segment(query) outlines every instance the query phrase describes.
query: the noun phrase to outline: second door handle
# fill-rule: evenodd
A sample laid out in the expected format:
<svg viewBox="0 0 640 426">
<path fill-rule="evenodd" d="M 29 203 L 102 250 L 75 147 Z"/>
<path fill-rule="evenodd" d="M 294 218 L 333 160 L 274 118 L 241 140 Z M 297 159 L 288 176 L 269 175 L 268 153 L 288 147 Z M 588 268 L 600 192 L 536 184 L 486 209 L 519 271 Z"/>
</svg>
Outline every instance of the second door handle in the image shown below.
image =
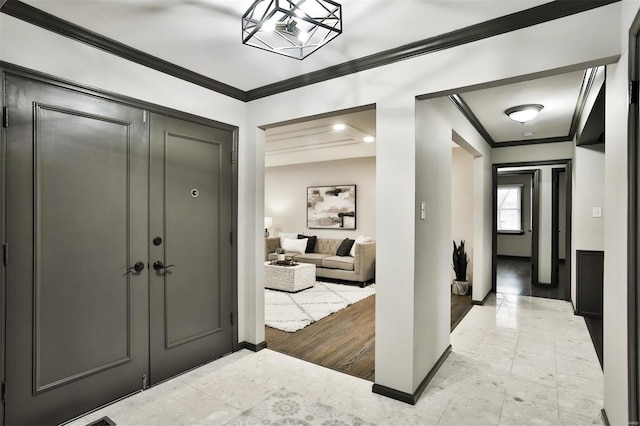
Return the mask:
<svg viewBox="0 0 640 426">
<path fill-rule="evenodd" d="M 155 261 L 153 264 L 153 269 L 157 271 L 164 270 L 162 271 L 166 271 L 169 267 L 170 268 L 176 265 L 172 265 L 174 264 L 164 266 L 166 265 L 161 261 Z"/>
</svg>

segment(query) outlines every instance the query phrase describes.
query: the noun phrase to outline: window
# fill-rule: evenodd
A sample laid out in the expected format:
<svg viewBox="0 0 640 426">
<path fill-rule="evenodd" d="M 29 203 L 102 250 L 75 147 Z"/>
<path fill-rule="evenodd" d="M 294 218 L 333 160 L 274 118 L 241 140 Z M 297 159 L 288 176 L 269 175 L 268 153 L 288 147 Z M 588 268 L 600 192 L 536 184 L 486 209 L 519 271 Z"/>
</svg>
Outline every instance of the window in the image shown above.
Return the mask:
<svg viewBox="0 0 640 426">
<path fill-rule="evenodd" d="M 523 189 L 523 185 L 515 185 L 499 185 L 497 189 L 497 231 L 500 233 L 523 233 L 522 201 Z"/>
</svg>

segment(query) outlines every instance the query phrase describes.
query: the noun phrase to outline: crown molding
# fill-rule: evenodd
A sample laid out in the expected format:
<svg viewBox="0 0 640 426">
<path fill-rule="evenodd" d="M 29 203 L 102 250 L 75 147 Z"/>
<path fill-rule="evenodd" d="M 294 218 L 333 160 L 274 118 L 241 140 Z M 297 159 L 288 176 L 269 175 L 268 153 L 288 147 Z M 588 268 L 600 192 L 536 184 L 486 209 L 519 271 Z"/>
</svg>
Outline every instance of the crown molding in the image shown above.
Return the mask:
<svg viewBox="0 0 640 426">
<path fill-rule="evenodd" d="M 586 0 L 564 1 L 557 0 L 552 2 L 484 22 L 430 38 L 408 44 L 354 60 L 257 88 L 247 91 L 247 100 L 250 101 L 351 74 L 386 65 L 414 57 L 447 49 L 521 29 L 615 3 L 621 0 Z"/>
<path fill-rule="evenodd" d="M 219 93 L 246 102 L 246 92 L 239 89 L 184 68 L 99 34 L 57 17 L 17 0 L 7 0 L 0 12 L 42 28 L 83 43 L 136 63 Z"/>
<path fill-rule="evenodd" d="M 151 55 L 52 15 L 17 0 L 0 0 L 1 12 L 13 17 L 131 61 L 227 96 L 246 102 L 281 93 L 336 78 L 461 45 L 532 26 L 615 3 L 621 0 L 591 0 L 555 1 L 430 38 L 412 43 L 285 80 L 246 91 L 215 80 Z"/>
<path fill-rule="evenodd" d="M 482 137 L 488 145 L 492 148 L 496 148 L 496 143 L 494 140 L 472 111 L 466 102 L 457 94 L 447 96 L 450 100 L 458 109 L 469 122 Z"/>
<path fill-rule="evenodd" d="M 547 143 L 570 142 L 575 138 L 577 128 L 585 108 L 588 95 L 592 88 L 598 71 L 598 67 L 593 67 L 585 70 L 582 81 L 571 122 L 569 134 L 555 137 L 506 141 L 502 142 L 496 142 L 482 124 L 459 94 L 452 94 L 448 96 L 451 101 L 460 111 L 467 120 L 485 140 L 488 145 L 492 148 L 497 148 L 539 144 Z"/>
</svg>

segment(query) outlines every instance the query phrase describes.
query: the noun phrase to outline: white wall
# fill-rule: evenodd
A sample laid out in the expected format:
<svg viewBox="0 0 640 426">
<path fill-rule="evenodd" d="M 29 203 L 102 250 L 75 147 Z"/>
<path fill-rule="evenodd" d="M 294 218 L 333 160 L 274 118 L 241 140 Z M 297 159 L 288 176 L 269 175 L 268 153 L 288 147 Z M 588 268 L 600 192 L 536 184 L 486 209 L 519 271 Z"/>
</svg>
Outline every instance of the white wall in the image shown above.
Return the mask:
<svg viewBox="0 0 640 426">
<path fill-rule="evenodd" d="M 552 211 L 552 168 L 560 166 L 541 166 L 543 167 L 536 167 L 540 169 L 539 193 L 539 256 L 538 283 L 551 284 L 552 254 L 552 237 L 551 233 Z"/>
<path fill-rule="evenodd" d="M 473 277 L 472 297 L 474 301 L 482 301 L 491 289 L 492 243 L 491 235 L 492 230 L 491 189 L 492 182 L 491 149 L 481 136 L 447 98 L 438 98 L 430 101 L 424 101 L 428 106 L 421 106 L 423 115 L 428 114 L 440 117 L 440 119 L 430 118 L 429 125 L 423 134 L 423 138 L 430 139 L 444 139 L 452 141 L 460 147 L 453 150 L 462 150 L 473 157 L 472 168 L 472 175 L 473 189 L 471 195 L 473 200 L 469 208 L 473 210 L 472 224 L 466 224 L 468 233 L 472 231 L 473 251 L 470 255 L 470 269 L 467 273 Z M 451 176 L 452 186 L 457 185 L 456 168 L 452 168 Z M 450 240 L 456 235 L 452 223 L 452 233 Z M 448 263 L 450 264 L 451 246 Z M 452 212 L 452 222 L 455 216 Z M 441 199 L 438 203 L 445 202 Z"/>
<path fill-rule="evenodd" d="M 586 147 L 576 147 L 572 169 L 573 177 L 572 186 L 573 201 L 572 218 L 572 268 L 575 272 L 576 264 L 576 250 L 604 250 L 605 235 L 604 235 L 607 212 L 604 208 L 605 198 L 605 159 L 604 144 Z M 574 271 L 571 278 L 572 284 L 572 301 L 576 307 L 576 275 Z M 602 218 L 592 218 L 593 207 L 602 207 Z"/>
<path fill-rule="evenodd" d="M 349 159 L 265 168 L 265 216 L 273 217 L 273 227 L 270 231 L 272 236 L 276 236 L 281 232 L 294 232 L 317 236 L 323 238 L 355 238 L 361 234 L 375 239 L 376 215 L 376 178 L 376 161 L 375 157 Z M 306 205 L 307 187 L 316 186 L 346 185 L 347 184 L 356 184 L 356 230 L 318 229 L 307 229 L 307 209 Z"/>
<path fill-rule="evenodd" d="M 627 260 L 627 213 L 628 171 L 627 164 L 628 62 L 628 36 L 630 27 L 640 8 L 638 1 L 622 1 L 620 41 L 622 55 L 618 64 L 607 66 L 605 114 L 605 139 L 606 147 L 605 162 L 604 213 L 606 217 L 604 227 L 604 278 L 603 331 L 604 339 L 603 350 L 605 354 L 604 373 L 604 405 L 611 425 L 627 425 L 628 416 L 627 309 L 627 262 L 636 260 Z"/>
<path fill-rule="evenodd" d="M 263 228 L 264 208 L 264 133 L 259 126 L 373 103 L 377 104 L 376 237 L 378 242 L 376 328 L 376 383 L 409 393 L 432 366 L 426 363 L 414 364 L 414 357 L 440 344 L 439 340 L 427 339 L 430 328 L 442 334 L 449 326 L 445 311 L 427 319 L 414 314 L 413 310 L 429 304 L 429 294 L 420 291 L 423 280 L 416 281 L 414 275 L 416 218 L 415 191 L 416 117 L 415 96 L 447 90 L 554 69 L 575 70 L 595 64 L 610 63 L 620 53 L 620 2 L 585 12 L 482 40 L 308 86 L 251 102 L 247 105 L 157 73 L 70 41 L 18 22 L 5 15 L 0 16 L 0 59 L 13 63 L 219 120 L 240 126 L 239 169 L 239 224 L 238 249 L 242 262 L 239 266 L 239 319 L 241 340 L 257 343 L 264 341 L 264 303 L 262 258 L 264 250 Z M 491 204 L 483 202 L 488 194 L 475 191 L 474 256 L 474 296 L 486 290 L 487 260 L 492 252 L 483 225 L 490 224 Z M 474 159 L 474 180 L 490 188 L 491 176 L 486 172 L 492 153 Z M 621 103 L 626 91 L 612 89 L 612 98 Z M 443 205 L 450 208 L 450 190 Z M 590 37 L 584 37 L 584 28 L 590 28 Z M 448 220 L 445 233 L 450 237 Z M 625 115 L 618 110 L 618 120 Z M 480 276 L 483 284 L 476 288 Z M 427 185 L 438 185 L 437 179 Z"/>
<path fill-rule="evenodd" d="M 414 196 L 409 201 L 404 194 L 412 193 L 415 177 L 412 162 L 415 127 L 409 130 L 404 127 L 415 125 L 413 117 L 407 117 L 413 110 L 412 99 L 419 94 L 425 94 L 552 69 L 579 69 L 592 64 L 609 62 L 619 53 L 619 36 L 611 33 L 610 28 L 617 28 L 620 17 L 620 5 L 616 3 L 586 12 L 465 45 L 289 91 L 249 103 L 249 127 L 255 127 L 373 103 L 377 104 L 377 165 L 376 169 L 377 193 L 377 251 L 376 278 L 378 294 L 376 312 L 376 383 L 403 391 L 412 388 L 413 377 L 423 375 L 423 371 L 413 368 L 413 355 L 435 342 L 420 340 L 413 331 L 426 327 L 445 327 L 446 316 L 431 324 L 416 324 L 414 316 L 406 313 L 407 307 L 422 302 L 421 295 L 414 299 L 414 275 L 412 249 L 414 238 L 413 226 L 407 229 L 402 221 L 414 222 L 417 211 Z M 490 155 L 474 160 L 474 178 L 490 188 L 491 175 L 482 174 L 482 161 L 491 161 Z M 478 251 L 478 241 L 487 241 L 474 236 L 474 267 L 478 266 L 477 256 L 485 257 L 492 252 L 490 243 Z M 491 217 L 490 203 L 476 217 L 475 233 L 482 228 L 482 222 Z M 258 166 L 255 172 L 256 187 L 263 187 L 263 170 Z M 256 223 L 263 220 L 263 207 L 255 205 Z M 595 33 L 586 40 L 581 30 L 587 26 Z M 474 298 L 486 288 L 473 285 Z M 258 248 L 254 253 L 262 252 L 263 241 L 255 241 Z M 474 284 L 478 283 L 479 272 L 474 268 Z M 394 203 L 381 202 L 389 197 L 397 199 Z M 491 274 L 489 266 L 481 275 Z M 399 186 L 404 187 L 402 192 L 394 190 Z M 486 195 L 476 195 L 477 201 Z M 398 119 L 397 123 L 383 122 Z M 400 224 L 390 228 L 389 223 Z"/>
<path fill-rule="evenodd" d="M 471 232 L 473 243 L 472 263 L 473 287 L 473 300 L 482 300 L 491 288 L 491 185 L 491 169 L 490 148 L 477 132 L 446 97 L 416 103 L 416 209 L 419 214 L 420 202 L 426 202 L 426 219 L 416 221 L 415 259 L 414 378 L 414 386 L 418 385 L 449 343 L 451 260 L 452 242 L 453 232 L 452 191 L 453 186 L 465 185 L 467 195 L 471 189 L 471 203 L 467 203 L 465 207 L 473 210 L 472 227 L 466 224 L 467 232 Z M 466 173 L 465 182 L 472 181 L 471 187 L 458 181 L 459 176 L 453 176 L 451 145 L 452 140 L 460 146 L 452 151 L 465 150 L 463 160 L 468 166 L 472 154 L 472 175 Z"/>
<path fill-rule="evenodd" d="M 242 102 L 115 56 L 32 25 L 7 15 L 0 13 L 0 60 L 66 79 L 74 82 L 150 102 L 237 126 L 243 126 L 246 114 L 246 104 Z"/>
<path fill-rule="evenodd" d="M 461 240 L 465 240 L 465 250 L 469 257 L 469 263 L 467 269 L 467 278 L 473 285 L 473 265 L 474 209 L 474 188 L 473 167 L 474 157 L 462 148 L 457 146 L 452 149 L 452 192 L 451 225 L 452 239 L 459 244 Z M 452 279 L 455 278 L 455 272 L 451 271 Z"/>
<path fill-rule="evenodd" d="M 531 229 L 531 174 L 520 175 L 498 176 L 498 185 L 509 184 L 522 184 L 522 204 L 523 234 L 497 234 L 497 254 L 500 255 L 524 257 L 531 257 L 532 241 L 532 233 L 528 231 Z M 530 170 L 528 167 L 524 169 Z"/>
<path fill-rule="evenodd" d="M 550 143 L 510 147 L 494 148 L 492 151 L 493 164 L 499 164 L 530 161 L 546 161 L 564 159 L 571 159 L 573 155 L 573 142 L 560 142 L 558 143 Z"/>
<path fill-rule="evenodd" d="M 418 102 L 416 110 L 416 146 L 415 153 L 416 175 L 415 203 L 419 212 L 422 201 L 426 206 L 426 218 L 415 221 L 415 261 L 414 340 L 415 350 L 413 387 L 416 388 L 448 346 L 450 341 L 450 332 L 445 322 L 450 319 L 450 299 L 452 236 L 452 171 L 451 126 L 438 103 L 450 102 L 445 99 L 432 101 Z M 429 345 L 420 343 L 429 341 Z"/>
<path fill-rule="evenodd" d="M 415 284 L 414 258 L 416 238 L 415 222 L 416 208 L 415 200 L 416 188 L 416 107 L 414 97 L 399 93 L 377 103 L 376 112 L 378 154 L 376 172 L 377 189 L 376 194 L 377 203 L 376 288 L 376 304 L 375 379 L 376 383 L 410 394 L 415 390 L 414 362 L 416 358 L 414 349 L 416 328 L 414 318 L 415 302 L 417 298 Z M 434 327 L 430 332 L 438 332 L 441 327 Z M 436 342 L 429 338 L 429 342 L 434 348 Z"/>
</svg>

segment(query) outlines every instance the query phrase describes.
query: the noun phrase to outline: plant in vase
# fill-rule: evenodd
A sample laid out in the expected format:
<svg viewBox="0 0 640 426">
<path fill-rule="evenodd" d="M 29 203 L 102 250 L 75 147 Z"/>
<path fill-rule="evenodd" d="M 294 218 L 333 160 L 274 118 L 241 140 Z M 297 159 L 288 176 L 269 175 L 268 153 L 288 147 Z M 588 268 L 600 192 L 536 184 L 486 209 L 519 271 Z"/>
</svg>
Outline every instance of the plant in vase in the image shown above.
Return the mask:
<svg viewBox="0 0 640 426">
<path fill-rule="evenodd" d="M 453 262 L 453 267 L 456 277 L 452 285 L 452 291 L 454 295 L 465 295 L 467 292 L 469 287 L 469 283 L 467 279 L 467 267 L 469 260 L 465 250 L 465 241 L 461 240 L 459 247 L 454 240 L 453 243 L 453 254 L 452 258 Z"/>
<path fill-rule="evenodd" d="M 281 262 L 285 261 L 285 251 L 284 249 L 279 247 L 279 248 L 276 249 L 277 259 L 280 263 Z"/>
</svg>

